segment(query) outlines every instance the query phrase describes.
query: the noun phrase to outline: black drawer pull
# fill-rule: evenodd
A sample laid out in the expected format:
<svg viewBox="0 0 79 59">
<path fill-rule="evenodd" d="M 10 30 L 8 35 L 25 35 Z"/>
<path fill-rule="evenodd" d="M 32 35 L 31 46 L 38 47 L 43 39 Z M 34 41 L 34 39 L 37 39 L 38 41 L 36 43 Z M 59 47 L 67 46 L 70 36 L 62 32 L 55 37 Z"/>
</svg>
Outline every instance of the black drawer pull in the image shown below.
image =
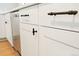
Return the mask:
<svg viewBox="0 0 79 59">
<path fill-rule="evenodd" d="M 69 10 L 71 11 L 61 12 L 49 12 L 48 15 L 55 15 L 53 16 L 60 15 L 66 14 L 71 15 L 75 15 L 79 12 L 75 10 Z"/>
<path fill-rule="evenodd" d="M 23 17 L 29 16 L 29 14 L 25 15 L 27 14 L 23 15 L 20 16 Z"/>
</svg>

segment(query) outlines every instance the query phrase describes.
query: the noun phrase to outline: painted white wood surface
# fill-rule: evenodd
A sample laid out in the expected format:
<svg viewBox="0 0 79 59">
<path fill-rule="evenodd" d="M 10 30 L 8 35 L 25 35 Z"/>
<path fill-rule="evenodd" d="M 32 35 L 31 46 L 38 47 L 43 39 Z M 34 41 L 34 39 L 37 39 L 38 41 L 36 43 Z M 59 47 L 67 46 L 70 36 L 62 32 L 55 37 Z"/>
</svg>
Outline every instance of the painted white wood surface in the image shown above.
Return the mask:
<svg viewBox="0 0 79 59">
<path fill-rule="evenodd" d="M 36 26 L 31 25 L 27 24 L 24 24 L 20 23 L 20 30 L 21 44 L 21 52 L 23 56 L 34 56 L 38 55 L 38 33 L 36 33 L 33 37 L 33 33 L 32 32 L 34 27 L 36 31 L 37 29 L 38 31 L 38 27 Z"/>
<path fill-rule="evenodd" d="M 49 16 L 48 13 L 51 12 L 60 12 L 72 10 L 76 10 L 79 11 L 78 8 L 79 4 L 75 4 L 71 3 L 72 4 L 42 4 L 38 6 L 40 7 L 36 7 L 36 6 L 32 8 L 33 7 L 27 8 L 20 10 L 20 15 L 27 14 L 31 15 L 27 17 L 20 17 L 20 23 L 21 21 L 20 27 L 21 37 L 21 41 L 22 55 L 42 55 L 40 56 L 45 55 L 45 56 L 48 55 L 46 56 L 50 55 L 49 56 L 53 55 L 51 56 L 56 55 L 54 56 L 59 55 L 79 55 L 79 33 L 69 31 L 59 30 L 60 29 L 47 28 L 49 27 L 53 27 L 66 29 L 71 30 L 77 30 L 77 32 L 79 28 L 78 25 L 79 21 L 78 20 L 79 16 L 78 14 L 74 16 L 72 15 L 65 15 L 53 16 Z M 33 29 L 33 24 L 39 25 L 48 26 L 48 27 L 42 27 L 37 26 L 38 29 L 39 27 L 38 35 L 39 33 L 39 37 L 37 34 L 37 37 L 33 37 L 31 31 L 32 27 Z M 35 44 L 35 46 L 37 42 L 37 48 L 38 47 L 36 51 L 38 51 L 38 54 L 32 54 L 35 53 L 33 50 L 30 49 L 34 49 L 34 50 L 36 49 L 34 45 L 32 44 Z M 36 38 L 37 41 L 36 42 L 32 40 Z M 74 23 L 73 21 L 74 18 Z M 27 25 L 30 24 L 32 25 Z M 29 24 L 26 24 L 27 23 Z M 38 37 L 40 38 L 37 38 Z"/>
<path fill-rule="evenodd" d="M 48 28 L 40 27 L 40 33 L 38 34 L 40 34 L 39 38 L 40 36 L 39 43 L 39 55 L 42 56 L 42 55 L 47 56 L 58 56 L 56 55 L 60 56 L 64 56 L 62 55 L 66 56 L 79 55 L 79 48 L 78 46 L 79 46 L 78 44 L 79 42 L 78 38 L 79 39 L 78 37 L 76 37 L 75 33 L 70 34 L 69 32 L 67 33 L 64 31 L 59 32 L 59 30 L 53 29 Z M 77 46 L 78 48 L 76 48 L 73 46 Z M 78 35 L 79 35 L 79 34 L 78 33 Z"/>
</svg>

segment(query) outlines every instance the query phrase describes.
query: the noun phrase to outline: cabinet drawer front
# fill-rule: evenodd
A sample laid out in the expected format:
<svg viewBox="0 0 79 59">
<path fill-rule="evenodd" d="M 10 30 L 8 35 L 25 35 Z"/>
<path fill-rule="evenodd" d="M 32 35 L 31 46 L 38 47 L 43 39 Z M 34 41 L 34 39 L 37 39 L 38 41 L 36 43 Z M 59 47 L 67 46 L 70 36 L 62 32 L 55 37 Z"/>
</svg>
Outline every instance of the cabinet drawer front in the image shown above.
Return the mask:
<svg viewBox="0 0 79 59">
<path fill-rule="evenodd" d="M 69 14 L 65 15 L 64 14 L 62 15 L 58 15 L 54 16 L 52 15 L 48 15 L 48 13 L 53 12 L 63 12 L 73 10 L 79 11 L 78 10 L 77 6 L 78 8 L 78 4 L 70 3 L 72 4 L 64 3 L 66 4 L 60 3 L 54 3 L 52 4 L 45 4 L 39 5 L 39 24 L 47 26 L 51 26 L 52 27 L 53 26 L 63 28 L 71 29 L 74 25 L 73 26 L 74 22 L 74 17 L 77 15 L 73 16 L 75 15 L 67 15 Z M 78 13 L 77 12 L 77 14 L 78 14 Z"/>
<path fill-rule="evenodd" d="M 40 28 L 40 29 L 42 32 L 43 36 L 50 38 L 52 40 L 54 40 L 58 42 L 69 46 L 74 48 L 79 49 L 79 33 L 72 32 L 61 30 L 50 28 Z"/>
<path fill-rule="evenodd" d="M 26 8 L 25 8 L 19 11 L 20 15 L 20 21 L 25 23 L 29 23 L 36 24 L 38 23 L 38 5 L 34 6 Z"/>
<path fill-rule="evenodd" d="M 21 22 L 29 22 L 30 20 L 29 21 L 29 16 L 25 16 L 25 15 L 29 15 L 29 10 L 28 9 L 30 8 L 26 8 L 19 11 L 20 21 Z"/>
<path fill-rule="evenodd" d="M 42 55 L 47 56 L 79 56 L 79 50 L 73 48 L 60 43 L 55 41 L 51 40 L 50 39 L 43 36 L 40 36 L 39 45 L 39 55 L 44 56 Z"/>
</svg>

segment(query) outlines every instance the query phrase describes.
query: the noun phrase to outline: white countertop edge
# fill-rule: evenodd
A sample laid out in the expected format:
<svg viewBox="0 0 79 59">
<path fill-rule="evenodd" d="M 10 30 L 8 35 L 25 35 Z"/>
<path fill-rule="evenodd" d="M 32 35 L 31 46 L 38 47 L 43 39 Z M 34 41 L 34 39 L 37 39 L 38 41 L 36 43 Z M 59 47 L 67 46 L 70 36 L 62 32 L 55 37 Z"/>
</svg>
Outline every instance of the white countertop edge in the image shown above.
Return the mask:
<svg viewBox="0 0 79 59">
<path fill-rule="evenodd" d="M 31 6 L 41 4 L 39 3 L 29 3 L 24 5 L 14 8 L 14 9 L 3 12 L 0 13 L 0 15 L 6 14 L 11 12 L 14 11 L 18 10 L 29 7 Z"/>
</svg>

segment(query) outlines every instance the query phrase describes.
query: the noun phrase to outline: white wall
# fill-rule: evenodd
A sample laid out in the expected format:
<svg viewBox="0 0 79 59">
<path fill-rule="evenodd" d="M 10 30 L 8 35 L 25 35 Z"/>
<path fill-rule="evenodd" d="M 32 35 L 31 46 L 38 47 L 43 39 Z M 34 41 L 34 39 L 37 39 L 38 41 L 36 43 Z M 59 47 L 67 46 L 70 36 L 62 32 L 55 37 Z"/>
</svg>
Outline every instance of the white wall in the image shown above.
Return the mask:
<svg viewBox="0 0 79 59">
<path fill-rule="evenodd" d="M 0 12 L 2 12 L 7 11 L 19 6 L 19 4 L 17 3 L 0 3 Z"/>
</svg>

